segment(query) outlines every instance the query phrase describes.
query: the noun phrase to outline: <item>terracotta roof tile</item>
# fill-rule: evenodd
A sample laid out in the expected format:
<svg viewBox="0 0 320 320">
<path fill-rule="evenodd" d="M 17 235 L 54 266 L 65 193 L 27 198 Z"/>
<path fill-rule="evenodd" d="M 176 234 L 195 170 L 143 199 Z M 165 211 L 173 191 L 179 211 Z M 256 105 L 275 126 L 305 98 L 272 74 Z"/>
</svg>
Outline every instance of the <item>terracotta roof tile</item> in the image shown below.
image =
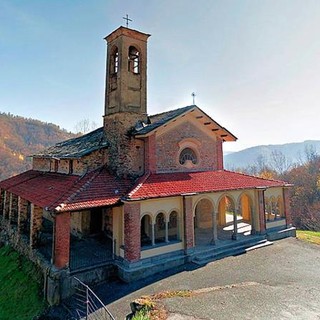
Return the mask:
<svg viewBox="0 0 320 320">
<path fill-rule="evenodd" d="M 0 188 L 7 190 L 41 207 L 51 211 L 73 211 L 82 210 L 94 207 L 113 205 L 117 203 L 126 193 L 132 185 L 131 180 L 119 180 L 107 172 L 105 168 L 100 169 L 89 173 L 82 177 L 74 175 L 69 175 L 54 173 L 35 171 L 31 170 L 16 176 L 0 182 Z"/>
<path fill-rule="evenodd" d="M 268 180 L 243 174 L 223 170 L 219 171 L 191 172 L 150 174 L 147 178 L 139 180 L 133 190 L 129 193 L 128 198 L 133 200 L 163 197 L 174 196 L 191 193 L 200 193 L 232 190 L 245 189 L 249 189 L 267 187 L 276 187 L 288 185 L 284 181 Z"/>
</svg>

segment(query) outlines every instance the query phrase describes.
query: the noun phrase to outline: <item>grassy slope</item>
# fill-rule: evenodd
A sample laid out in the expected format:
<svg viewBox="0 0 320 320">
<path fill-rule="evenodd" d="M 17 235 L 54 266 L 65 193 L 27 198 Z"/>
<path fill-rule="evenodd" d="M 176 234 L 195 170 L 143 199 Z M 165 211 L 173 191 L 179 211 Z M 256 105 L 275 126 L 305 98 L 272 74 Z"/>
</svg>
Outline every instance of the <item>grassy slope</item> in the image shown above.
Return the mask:
<svg viewBox="0 0 320 320">
<path fill-rule="evenodd" d="M 319 244 L 320 246 L 320 232 L 310 231 L 301 230 L 297 230 L 297 238 L 301 240 L 307 241 L 315 244 Z"/>
<path fill-rule="evenodd" d="M 7 246 L 0 247 L 0 279 L 1 289 L 0 300 L 0 320 L 12 319 L 29 320 L 43 311 L 45 305 L 40 296 L 40 284 L 36 281 L 37 277 L 37 273 L 34 267 L 31 263 Z"/>
</svg>

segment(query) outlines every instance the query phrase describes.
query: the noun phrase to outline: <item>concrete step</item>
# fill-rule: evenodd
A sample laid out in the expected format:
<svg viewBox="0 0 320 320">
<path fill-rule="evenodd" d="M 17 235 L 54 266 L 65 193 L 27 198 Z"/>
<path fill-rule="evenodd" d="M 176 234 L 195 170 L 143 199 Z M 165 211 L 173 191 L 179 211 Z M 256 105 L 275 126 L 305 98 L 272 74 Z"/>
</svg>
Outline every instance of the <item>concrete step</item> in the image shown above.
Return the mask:
<svg viewBox="0 0 320 320">
<path fill-rule="evenodd" d="M 191 261 L 199 265 L 203 265 L 215 260 L 218 260 L 228 256 L 233 256 L 245 253 L 248 251 L 260 248 L 271 244 L 273 243 L 262 238 L 256 238 L 252 239 L 244 240 L 231 243 L 221 246 L 214 247 L 203 252 L 196 253 Z"/>
<path fill-rule="evenodd" d="M 286 228 L 282 228 L 274 229 L 276 228 L 267 231 L 267 239 L 271 241 L 273 241 L 283 239 L 289 237 L 295 237 L 296 235 L 296 228 L 294 227 L 290 227 Z"/>
</svg>

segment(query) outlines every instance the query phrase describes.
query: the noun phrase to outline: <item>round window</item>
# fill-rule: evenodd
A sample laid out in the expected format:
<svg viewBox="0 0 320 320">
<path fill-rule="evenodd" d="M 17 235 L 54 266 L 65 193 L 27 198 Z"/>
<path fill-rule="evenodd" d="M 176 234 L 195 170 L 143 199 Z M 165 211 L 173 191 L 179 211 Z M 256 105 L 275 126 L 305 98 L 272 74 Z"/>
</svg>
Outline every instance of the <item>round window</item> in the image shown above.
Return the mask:
<svg viewBox="0 0 320 320">
<path fill-rule="evenodd" d="M 185 165 L 188 162 L 190 162 L 195 165 L 197 162 L 197 157 L 194 151 L 190 148 L 186 148 L 182 150 L 179 157 L 179 161 L 181 165 Z"/>
</svg>

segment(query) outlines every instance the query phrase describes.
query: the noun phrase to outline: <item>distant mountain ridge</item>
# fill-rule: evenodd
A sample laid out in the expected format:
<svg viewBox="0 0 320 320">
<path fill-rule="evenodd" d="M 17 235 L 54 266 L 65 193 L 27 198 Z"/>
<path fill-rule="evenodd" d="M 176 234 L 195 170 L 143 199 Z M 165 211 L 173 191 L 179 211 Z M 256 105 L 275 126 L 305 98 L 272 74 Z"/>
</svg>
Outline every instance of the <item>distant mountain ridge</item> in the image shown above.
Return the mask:
<svg viewBox="0 0 320 320">
<path fill-rule="evenodd" d="M 320 140 L 307 140 L 302 142 L 272 145 L 265 145 L 257 146 L 245 149 L 240 151 L 227 154 L 224 157 L 224 164 L 226 169 L 233 170 L 239 168 L 245 168 L 249 166 L 255 165 L 259 160 L 263 159 L 267 163 L 272 161 L 272 153 L 277 152 L 282 154 L 290 164 L 299 163 L 306 161 L 306 150 L 311 150 L 320 155 Z"/>
<path fill-rule="evenodd" d="M 58 126 L 51 123 L 46 123 L 41 121 L 22 117 L 0 112 L 0 181 L 11 176 L 22 172 L 31 168 L 31 162 L 29 156 L 61 141 L 78 136 L 74 134 L 62 129 Z"/>
</svg>

